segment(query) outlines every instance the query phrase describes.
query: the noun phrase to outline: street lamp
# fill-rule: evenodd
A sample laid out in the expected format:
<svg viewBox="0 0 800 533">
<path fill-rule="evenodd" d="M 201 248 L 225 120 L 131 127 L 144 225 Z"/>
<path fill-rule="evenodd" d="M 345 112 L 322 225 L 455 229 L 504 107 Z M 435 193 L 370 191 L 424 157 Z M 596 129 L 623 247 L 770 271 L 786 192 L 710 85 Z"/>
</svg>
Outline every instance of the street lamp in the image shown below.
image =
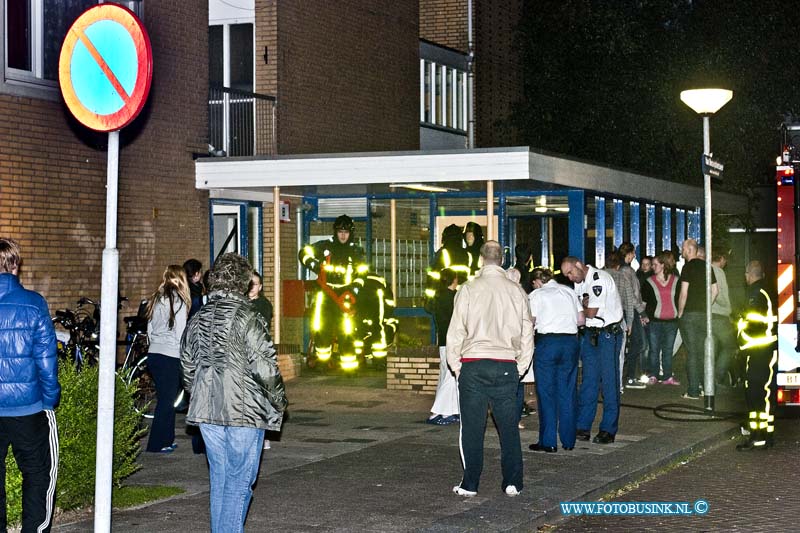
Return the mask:
<svg viewBox="0 0 800 533">
<path fill-rule="evenodd" d="M 705 239 L 704 243 L 706 251 L 705 269 L 706 287 L 706 328 L 704 373 L 705 409 L 714 411 L 715 380 L 713 338 L 712 333 L 711 292 L 712 225 L 711 202 L 711 174 L 704 173 L 704 207 Z M 733 96 L 732 91 L 723 89 L 697 89 L 681 91 L 680 98 L 685 104 L 702 116 L 703 120 L 704 154 L 710 155 L 709 118 L 727 103 Z"/>
</svg>

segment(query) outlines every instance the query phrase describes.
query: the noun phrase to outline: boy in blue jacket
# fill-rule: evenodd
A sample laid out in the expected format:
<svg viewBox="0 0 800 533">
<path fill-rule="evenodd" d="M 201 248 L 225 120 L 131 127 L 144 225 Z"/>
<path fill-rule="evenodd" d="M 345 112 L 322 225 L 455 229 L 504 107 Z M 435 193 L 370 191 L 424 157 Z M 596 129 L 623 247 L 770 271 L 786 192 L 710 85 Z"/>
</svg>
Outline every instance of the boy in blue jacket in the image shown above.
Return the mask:
<svg viewBox="0 0 800 533">
<path fill-rule="evenodd" d="M 55 334 L 46 301 L 40 294 L 23 288 L 17 276 L 21 261 L 19 245 L 11 239 L 0 238 L 0 475 L 0 531 L 6 531 L 5 459 L 10 445 L 23 478 L 22 531 L 49 532 L 51 528 L 58 466 L 58 438 L 54 408 L 58 403 L 61 391 L 57 375 L 57 363 Z"/>
</svg>

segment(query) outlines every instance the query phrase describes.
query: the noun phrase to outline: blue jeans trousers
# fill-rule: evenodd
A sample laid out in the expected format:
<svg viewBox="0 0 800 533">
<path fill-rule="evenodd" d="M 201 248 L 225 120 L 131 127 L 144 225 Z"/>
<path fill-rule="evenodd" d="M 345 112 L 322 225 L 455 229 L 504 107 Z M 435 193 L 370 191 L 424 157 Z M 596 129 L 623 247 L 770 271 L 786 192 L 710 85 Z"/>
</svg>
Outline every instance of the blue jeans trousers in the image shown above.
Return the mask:
<svg viewBox="0 0 800 533">
<path fill-rule="evenodd" d="M 650 347 L 649 358 L 649 367 L 652 373 L 651 375 L 660 376 L 661 380 L 669 379 L 673 374 L 672 368 L 673 354 L 673 349 L 678 329 L 678 320 L 670 320 L 668 321 L 651 321 L 648 326 Z M 658 371 L 661 367 L 661 373 Z"/>
<path fill-rule="evenodd" d="M 569 448 L 574 447 L 576 439 L 576 420 L 575 416 L 577 365 L 579 350 L 579 343 L 576 335 L 564 336 L 536 335 L 536 356 L 534 364 L 539 418 L 539 445 L 550 447 L 557 447 L 556 432 L 560 437 L 562 446 Z"/>
<path fill-rule="evenodd" d="M 212 533 L 240 533 L 244 531 L 244 524 L 252 495 L 252 487 L 256 480 L 259 468 L 265 433 L 263 429 L 205 424 L 200 424 L 200 429 L 205 443 L 210 475 L 210 508 Z"/>
<path fill-rule="evenodd" d="M 464 471 L 460 486 L 465 490 L 477 492 L 483 465 L 484 441 L 488 408 L 490 407 L 498 430 L 501 449 L 502 489 L 512 484 L 520 491 L 523 487 L 523 469 L 521 447 L 518 425 L 520 412 L 517 405 L 516 396 L 519 379 L 516 363 L 486 360 L 463 363 L 458 382 L 461 419 L 460 436 L 460 446 Z"/>
<path fill-rule="evenodd" d="M 599 392 L 603 394 L 603 413 L 599 427 L 600 431 L 605 431 L 615 436 L 618 428 L 620 387 L 619 376 L 619 353 L 621 346 L 622 335 L 603 331 L 599 333 L 596 346 L 592 346 L 591 339 L 591 334 L 588 330 L 581 339 L 580 357 L 582 362 L 582 381 L 579 393 L 577 425 L 577 429 L 590 431 L 596 414 Z"/>
</svg>

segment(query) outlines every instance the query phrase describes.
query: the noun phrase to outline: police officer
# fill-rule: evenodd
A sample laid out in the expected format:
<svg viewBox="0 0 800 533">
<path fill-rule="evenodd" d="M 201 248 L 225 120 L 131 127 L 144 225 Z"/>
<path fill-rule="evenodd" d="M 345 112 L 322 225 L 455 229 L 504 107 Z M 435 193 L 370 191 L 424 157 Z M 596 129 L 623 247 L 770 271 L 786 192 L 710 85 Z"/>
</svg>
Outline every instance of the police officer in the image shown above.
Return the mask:
<svg viewBox="0 0 800 533">
<path fill-rule="evenodd" d="M 342 215 L 335 219 L 333 236 L 303 247 L 298 254 L 300 262 L 308 269 L 317 274 L 319 287 L 314 296 L 313 311 L 311 328 L 314 338 L 316 357 L 322 361 L 327 361 L 332 356 L 332 344 L 334 336 L 338 339 L 340 359 L 342 369 L 351 370 L 358 366 L 354 336 L 356 327 L 355 310 L 355 296 L 353 283 L 367 275 L 369 268 L 366 264 L 364 250 L 353 241 L 355 227 L 352 219 L 346 215 Z"/>
<path fill-rule="evenodd" d="M 574 291 L 552 279 L 552 272 L 544 268 L 535 268 L 532 273 L 534 290 L 529 297 L 535 332 L 535 355 L 534 362 L 539 420 L 539 441 L 529 446 L 532 451 L 557 452 L 556 427 L 564 450 L 574 449 L 576 437 L 575 407 L 577 364 L 579 352 L 578 327 L 586 323 L 583 308 Z"/>
<path fill-rule="evenodd" d="M 432 263 L 427 273 L 427 280 L 425 292 L 426 301 L 434 298 L 440 283 L 441 271 L 445 269 L 450 269 L 456 273 L 459 285 L 467 280 L 471 275 L 470 265 L 472 260 L 467 251 L 462 246 L 462 231 L 458 225 L 453 224 L 446 227 L 442 234 L 442 245 L 435 255 Z M 431 304 L 426 302 L 426 307 L 432 309 Z"/>
<path fill-rule="evenodd" d="M 597 408 L 598 390 L 603 390 L 603 413 L 598 433 L 592 442 L 602 444 L 613 443 L 618 428 L 620 387 L 618 354 L 621 346 L 623 312 L 620 298 L 613 280 L 609 274 L 590 265 L 585 265 L 577 257 L 567 256 L 562 261 L 561 268 L 563 275 L 575 284 L 575 292 L 580 296 L 586 319 L 586 327 L 580 343 L 580 357 L 582 364 L 582 382 L 579 394 L 576 436 L 578 440 L 588 441 Z"/>
<path fill-rule="evenodd" d="M 776 373 L 777 369 L 777 337 L 774 332 L 777 319 L 774 313 L 771 296 L 766 289 L 763 266 L 759 261 L 751 261 L 746 268 L 745 278 L 748 285 L 747 292 L 747 303 L 742 316 L 738 322 L 738 332 L 740 348 L 747 356 L 745 391 L 745 397 L 748 409 L 748 417 L 745 432 L 749 432 L 744 441 L 735 448 L 740 451 L 765 448 L 773 445 L 774 425 L 774 413 L 777 397 Z"/>
</svg>

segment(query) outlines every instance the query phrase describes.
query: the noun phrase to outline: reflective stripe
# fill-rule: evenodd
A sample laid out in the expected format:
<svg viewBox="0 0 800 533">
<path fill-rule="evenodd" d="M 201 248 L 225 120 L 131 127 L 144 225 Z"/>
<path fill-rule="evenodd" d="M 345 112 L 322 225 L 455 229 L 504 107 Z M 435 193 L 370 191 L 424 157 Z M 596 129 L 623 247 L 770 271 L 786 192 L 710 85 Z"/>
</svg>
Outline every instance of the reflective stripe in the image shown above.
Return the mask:
<svg viewBox="0 0 800 533">
<path fill-rule="evenodd" d="M 322 310 L 323 298 L 324 298 L 323 294 L 320 290 L 316 295 L 315 304 L 315 308 L 314 315 L 312 323 L 312 331 L 317 332 L 321 331 Z"/>
<path fill-rule="evenodd" d="M 50 458 L 49 482 L 45 498 L 45 520 L 37 527 L 37 532 L 41 532 L 50 527 L 54 509 L 54 502 L 56 485 L 58 473 L 59 453 L 59 445 L 56 419 L 54 411 L 50 410 L 44 410 L 48 422 L 49 430 L 48 442 L 49 446 Z"/>
</svg>

